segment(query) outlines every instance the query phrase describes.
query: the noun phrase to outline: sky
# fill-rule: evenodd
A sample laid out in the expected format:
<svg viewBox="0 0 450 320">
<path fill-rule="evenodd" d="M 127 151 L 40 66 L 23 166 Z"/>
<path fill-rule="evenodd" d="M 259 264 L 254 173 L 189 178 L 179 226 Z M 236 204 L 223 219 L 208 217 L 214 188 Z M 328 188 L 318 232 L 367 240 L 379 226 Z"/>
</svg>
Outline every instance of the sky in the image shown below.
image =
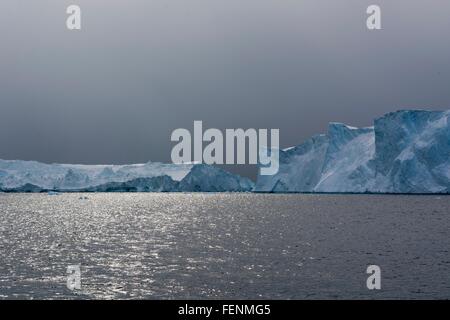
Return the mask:
<svg viewBox="0 0 450 320">
<path fill-rule="evenodd" d="M 204 128 L 279 128 L 281 148 L 297 145 L 314 134 L 326 132 L 329 121 L 342 122 L 355 126 L 370 126 L 374 118 L 399 109 L 420 109 L 439 110 L 450 109 L 450 1 L 446 0 L 201 0 L 129 0 L 125 1 L 87 0 L 1 0 L 0 8 L 0 159 L 35 160 L 50 163 L 119 164 L 153 161 L 170 162 L 171 149 L 176 144 L 170 141 L 171 132 L 179 127 L 193 130 L 193 120 L 202 120 Z M 382 12 L 382 30 L 369 31 L 366 27 L 366 8 L 372 4 L 380 5 Z M 66 8 L 72 4 L 80 5 L 82 12 L 82 30 L 71 31 L 66 28 Z M 227 169 L 253 178 L 256 170 L 253 166 L 235 166 Z"/>
</svg>

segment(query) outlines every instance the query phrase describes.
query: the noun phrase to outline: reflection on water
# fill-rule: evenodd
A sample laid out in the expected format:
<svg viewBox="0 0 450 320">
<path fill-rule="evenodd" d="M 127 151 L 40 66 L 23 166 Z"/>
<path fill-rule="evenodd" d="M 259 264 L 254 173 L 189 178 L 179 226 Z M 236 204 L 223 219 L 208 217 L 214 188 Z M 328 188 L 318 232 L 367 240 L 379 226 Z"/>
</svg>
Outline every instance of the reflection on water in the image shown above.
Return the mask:
<svg viewBox="0 0 450 320">
<path fill-rule="evenodd" d="M 448 235 L 450 228 L 450 197 L 440 196 L 316 195 L 211 194 L 65 194 L 54 196 L 39 194 L 0 194 L 0 298 L 102 298 L 138 299 L 211 298 L 296 299 L 311 298 L 450 298 L 450 241 Z M 382 291 L 369 291 L 366 287 L 366 268 L 371 263 L 382 268 Z M 81 291 L 70 291 L 66 286 L 66 266 L 81 264 Z"/>
</svg>

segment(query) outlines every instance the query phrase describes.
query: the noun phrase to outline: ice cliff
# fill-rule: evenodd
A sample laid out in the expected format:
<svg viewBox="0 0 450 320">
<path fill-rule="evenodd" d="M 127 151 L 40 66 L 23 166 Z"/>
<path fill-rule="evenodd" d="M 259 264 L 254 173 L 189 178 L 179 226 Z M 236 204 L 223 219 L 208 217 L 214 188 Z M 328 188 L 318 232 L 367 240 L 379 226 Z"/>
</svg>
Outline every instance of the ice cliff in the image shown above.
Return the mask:
<svg viewBox="0 0 450 320">
<path fill-rule="evenodd" d="M 248 179 L 235 175 L 213 166 L 202 164 L 186 164 L 180 165 L 149 162 L 144 164 L 126 165 L 87 165 L 45 164 L 32 161 L 0 160 L 0 191 L 12 192 L 75 191 L 110 192 L 225 192 L 229 191 L 238 192 L 248 191 L 265 192 L 319 192 L 344 193 L 450 193 L 450 110 L 442 111 L 405 110 L 387 114 L 375 120 L 373 127 L 359 128 L 352 127 L 339 123 L 330 123 L 327 134 L 316 135 L 296 147 L 280 150 L 278 173 L 272 176 L 258 176 L 256 185 Z"/>
<path fill-rule="evenodd" d="M 279 172 L 272 176 L 258 176 L 254 191 L 263 192 L 313 192 L 358 193 L 370 192 L 377 193 L 450 193 L 450 125 L 449 121 L 450 111 L 437 111 L 405 110 L 387 114 L 375 120 L 373 127 L 356 128 L 337 123 L 330 123 L 327 134 L 314 136 L 300 145 L 280 151 Z"/>
<path fill-rule="evenodd" d="M 246 178 L 235 175 L 213 166 L 202 164 L 167 164 L 150 162 L 145 164 L 123 165 L 80 165 L 58 164 L 46 164 L 33 161 L 7 160 L 0 160 L 0 191 L 11 192 L 73 191 L 108 192 L 189 192 L 194 191 L 211 192 L 224 191 L 236 192 L 251 191 L 254 186 L 253 182 Z"/>
</svg>

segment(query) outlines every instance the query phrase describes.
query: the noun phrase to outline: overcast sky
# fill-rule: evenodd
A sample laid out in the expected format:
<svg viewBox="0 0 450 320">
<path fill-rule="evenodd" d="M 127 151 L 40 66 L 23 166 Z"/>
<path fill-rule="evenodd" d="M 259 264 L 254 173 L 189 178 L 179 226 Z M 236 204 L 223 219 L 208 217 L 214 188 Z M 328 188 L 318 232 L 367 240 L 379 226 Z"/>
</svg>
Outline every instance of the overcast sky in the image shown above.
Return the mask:
<svg viewBox="0 0 450 320">
<path fill-rule="evenodd" d="M 414 108 L 441 110 L 450 108 L 450 0 L 377 0 L 125 0 L 121 1 L 59 0 L 1 0 L 0 8 L 0 158 L 72 163 L 137 163 L 151 161 L 170 161 L 170 133 L 177 128 L 192 128 L 194 120 L 202 120 L 205 127 L 226 128 L 279 128 L 281 147 L 297 145 L 313 134 L 325 132 L 329 121 L 337 121 L 356 126 L 371 125 L 373 118 L 397 109 Z M 66 7 L 76 3 L 82 8 L 82 31 L 66 30 Z M 382 7 L 382 31 L 369 31 L 366 27 L 366 9 L 372 3 Z M 254 170 L 245 166 L 236 171 L 251 176 Z"/>
</svg>

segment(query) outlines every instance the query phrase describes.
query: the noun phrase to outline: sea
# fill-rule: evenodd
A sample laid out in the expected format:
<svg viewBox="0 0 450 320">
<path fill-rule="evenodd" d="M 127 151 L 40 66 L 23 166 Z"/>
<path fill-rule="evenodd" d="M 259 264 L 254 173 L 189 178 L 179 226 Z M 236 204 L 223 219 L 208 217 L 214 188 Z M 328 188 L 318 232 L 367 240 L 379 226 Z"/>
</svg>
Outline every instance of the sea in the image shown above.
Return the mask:
<svg viewBox="0 0 450 320">
<path fill-rule="evenodd" d="M 450 195 L 347 195 L 315 194 L 190 193 L 68 193 L 64 194 L 0 194 L 0 299 L 450 299 Z M 379 289 L 368 286 L 368 280 L 372 275 L 370 265 L 378 268 Z"/>
</svg>

